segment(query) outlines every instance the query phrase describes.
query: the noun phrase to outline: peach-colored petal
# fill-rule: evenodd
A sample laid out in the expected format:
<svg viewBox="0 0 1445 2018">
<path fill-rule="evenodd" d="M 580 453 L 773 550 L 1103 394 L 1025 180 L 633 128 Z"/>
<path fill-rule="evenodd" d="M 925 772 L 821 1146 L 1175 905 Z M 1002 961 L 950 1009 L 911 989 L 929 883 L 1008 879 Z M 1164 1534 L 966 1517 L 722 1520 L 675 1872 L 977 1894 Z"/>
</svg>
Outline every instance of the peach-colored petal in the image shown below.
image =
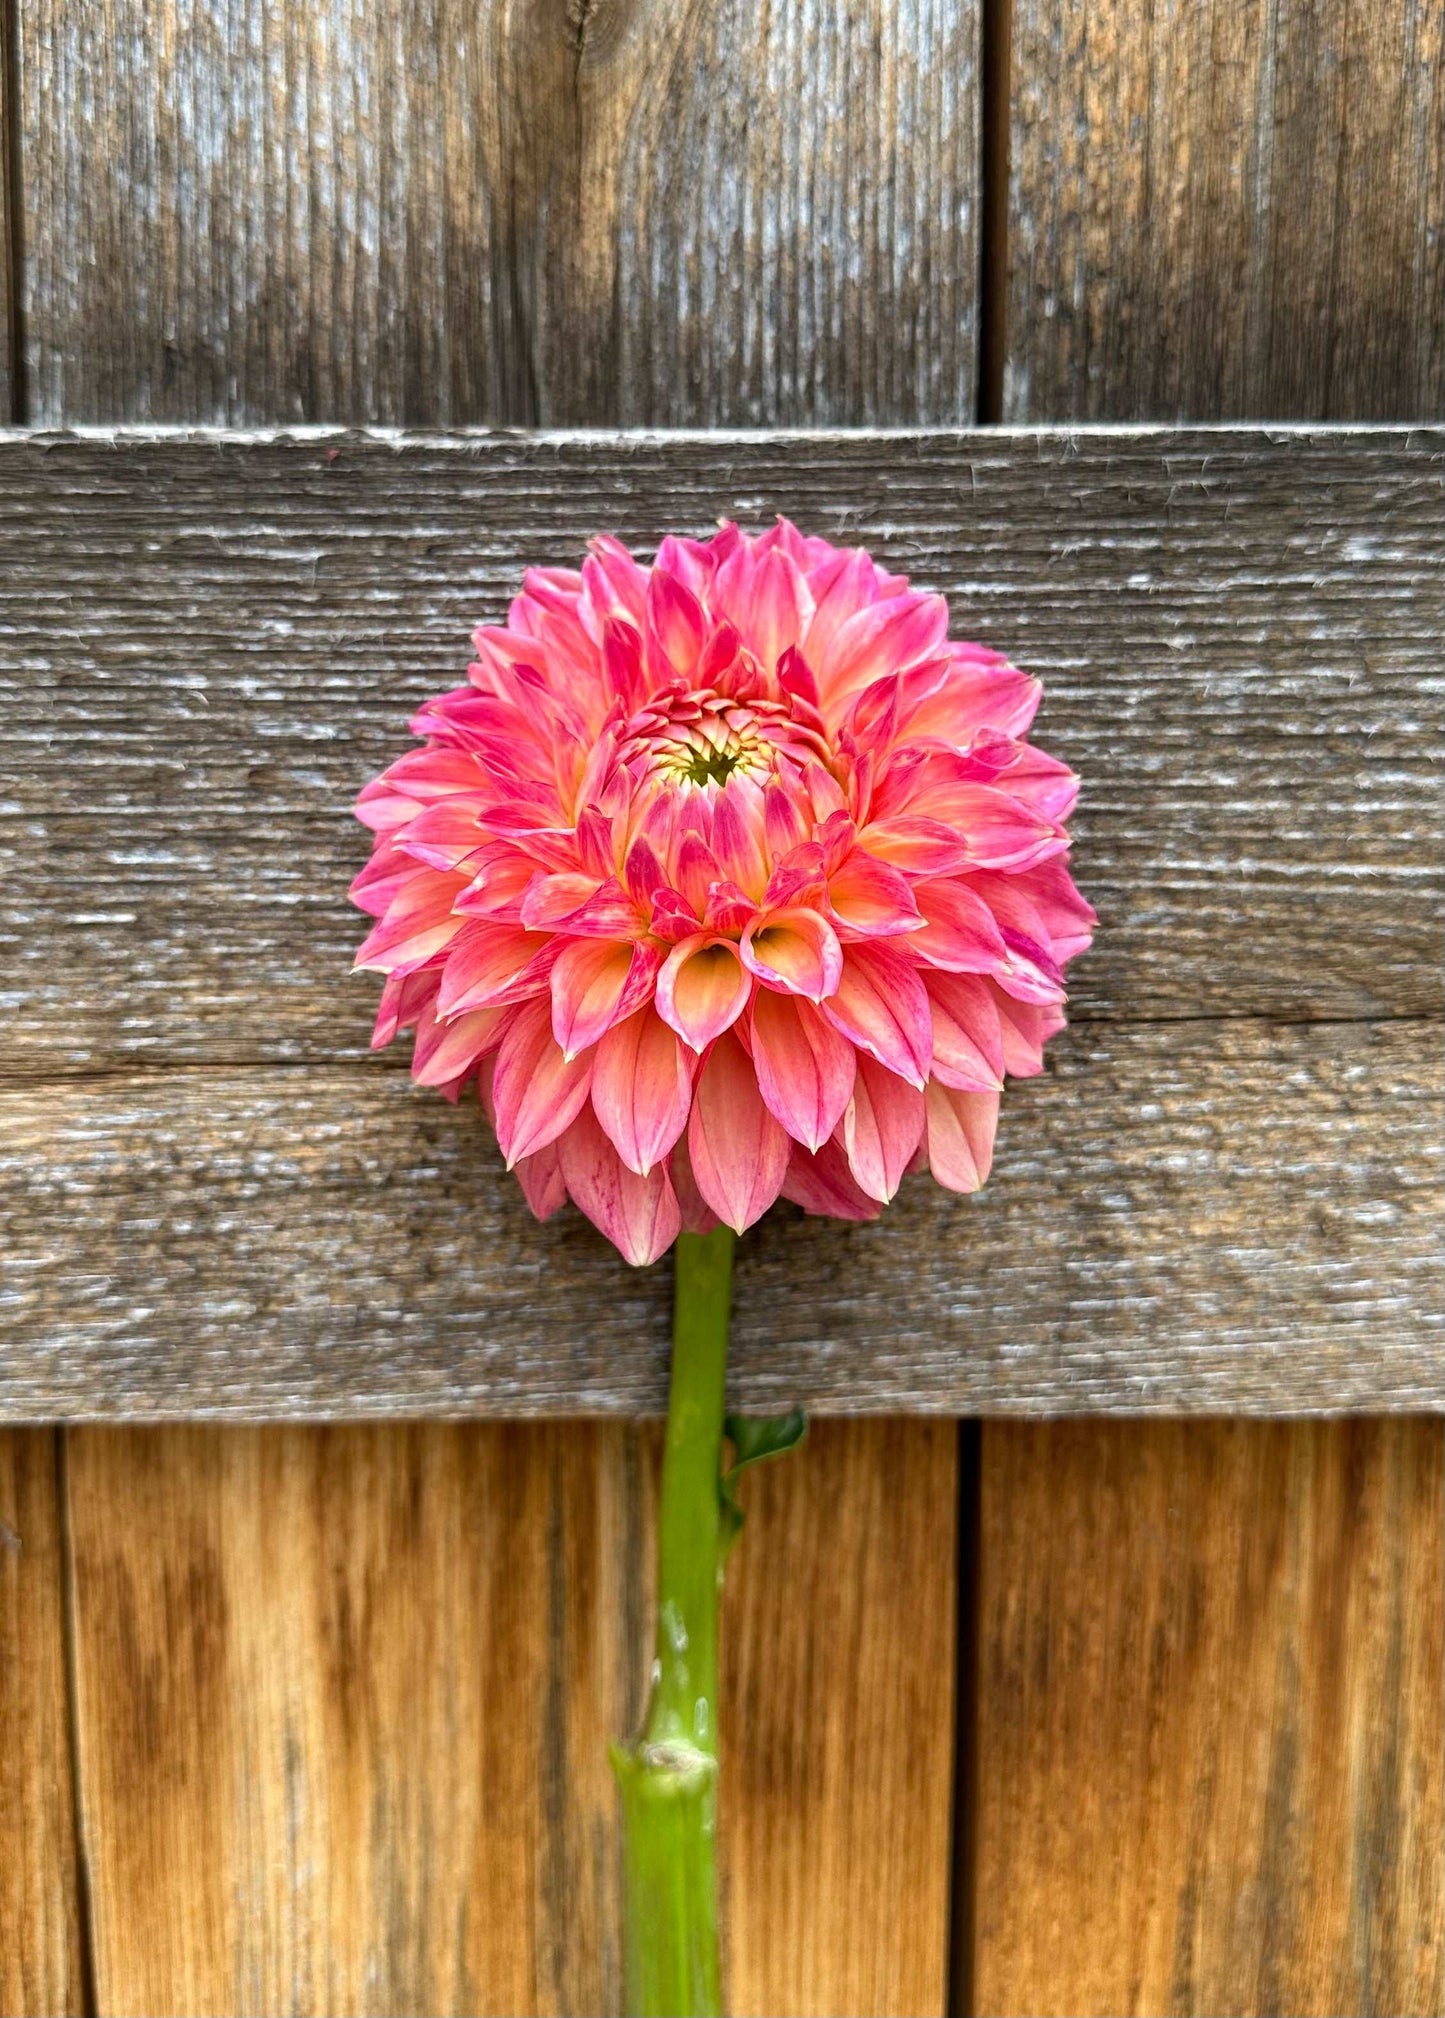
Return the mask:
<svg viewBox="0 0 1445 2018">
<path fill-rule="evenodd" d="M 439 1013 L 449 1016 L 467 1010 L 524 999 L 545 989 L 551 966 L 561 948 L 559 943 L 547 935 L 507 926 L 475 921 L 464 925 L 456 936 L 443 969 L 438 999 Z"/>
<path fill-rule="evenodd" d="M 751 1051 L 762 1100 L 792 1138 L 815 1151 L 833 1133 L 851 1094 L 855 1072 L 854 1050 L 807 1000 L 760 989 L 754 998 L 750 1021 Z"/>
<path fill-rule="evenodd" d="M 810 1152 L 795 1142 L 781 1194 L 811 1214 L 861 1221 L 876 1218 L 882 1209 L 878 1201 L 864 1192 L 853 1175 L 844 1150 L 835 1137 L 824 1143 L 817 1152 Z"/>
<path fill-rule="evenodd" d="M 557 1142 L 553 1142 L 531 1156 L 522 1158 L 513 1168 L 530 1208 L 537 1219 L 546 1221 L 566 1202 L 567 1195 Z"/>
<path fill-rule="evenodd" d="M 413 1053 L 413 1075 L 419 1084 L 443 1087 L 471 1074 L 479 1063 L 500 1041 L 511 1012 L 503 1006 L 469 1012 L 444 1022 L 431 1017 L 425 1037 L 419 1029 Z"/>
<path fill-rule="evenodd" d="M 822 1013 L 848 1041 L 918 1088 L 925 1083 L 932 1055 L 932 1032 L 927 997 L 917 972 L 888 941 L 846 948 L 838 990 L 822 1006 Z"/>
<path fill-rule="evenodd" d="M 577 939 L 565 945 L 551 968 L 552 1027 L 556 1040 L 569 1059 L 597 1042 L 618 1022 L 628 1017 L 650 996 L 661 959 L 660 948 L 605 939 Z"/>
<path fill-rule="evenodd" d="M 859 1057 L 853 1093 L 840 1125 L 842 1144 L 854 1177 L 864 1194 L 885 1204 L 893 1198 L 924 1133 L 924 1095 L 917 1087 L 893 1074 L 866 1054 Z"/>
<path fill-rule="evenodd" d="M 731 1031 L 717 1040 L 699 1076 L 687 1137 L 691 1170 L 699 1192 L 721 1221 L 740 1232 L 760 1218 L 779 1194 L 789 1162 L 791 1139 L 763 1102 L 751 1061 Z"/>
<path fill-rule="evenodd" d="M 941 973 L 930 974 L 924 982 L 930 999 L 933 1040 L 932 1074 L 947 1085 L 960 1090 L 997 1090 L 1003 1085 L 1004 1047 L 996 990 L 987 982 L 973 975 Z"/>
<path fill-rule="evenodd" d="M 735 1022 L 747 1005 L 754 984 L 733 942 L 715 934 L 693 934 L 675 944 L 657 975 L 656 1007 L 659 1015 L 699 1054 Z"/>
<path fill-rule="evenodd" d="M 698 1188 L 692 1172 L 686 1132 L 677 1142 L 668 1160 L 668 1170 L 677 1200 L 683 1228 L 689 1232 L 704 1234 L 715 1229 L 720 1223 L 717 1215 L 706 1202 Z"/>
<path fill-rule="evenodd" d="M 681 1216 L 674 1190 L 664 1166 L 655 1166 L 645 1178 L 626 1167 L 590 1107 L 585 1107 L 559 1141 L 559 1161 L 570 1197 L 631 1265 L 649 1265 L 670 1247 L 681 1227 Z"/>
<path fill-rule="evenodd" d="M 998 1093 L 957 1091 L 932 1078 L 926 1090 L 928 1164 L 936 1180 L 950 1190 L 966 1194 L 979 1189 L 986 1180 L 991 1166 L 999 1103 Z"/>
<path fill-rule="evenodd" d="M 745 930 L 739 947 L 744 965 L 766 985 L 819 1002 L 836 990 L 842 970 L 843 952 L 832 926 L 818 913 L 802 906 L 765 913 Z"/>
<path fill-rule="evenodd" d="M 677 1036 L 648 1005 L 610 1030 L 597 1047 L 591 1087 L 592 1104 L 602 1127 L 627 1166 L 644 1177 L 668 1153 L 686 1127 L 691 1100 L 694 1061 Z"/>
<path fill-rule="evenodd" d="M 992 911 L 975 890 L 952 878 L 921 882 L 915 886 L 915 896 L 925 924 L 909 938 L 909 952 L 928 966 L 955 972 L 989 973 L 1007 966 L 1008 950 Z"/>
<path fill-rule="evenodd" d="M 862 849 L 854 847 L 827 878 L 827 901 L 835 921 L 847 930 L 866 936 L 889 936 L 914 932 L 922 921 L 912 885 L 899 870 Z"/>
<path fill-rule="evenodd" d="M 549 1003 L 534 1001 L 517 1010 L 498 1051 L 491 1091 L 498 1141 L 509 1167 L 555 1140 L 569 1126 L 587 1099 L 594 1064 L 590 1055 L 568 1061 L 552 1036 Z"/>
</svg>

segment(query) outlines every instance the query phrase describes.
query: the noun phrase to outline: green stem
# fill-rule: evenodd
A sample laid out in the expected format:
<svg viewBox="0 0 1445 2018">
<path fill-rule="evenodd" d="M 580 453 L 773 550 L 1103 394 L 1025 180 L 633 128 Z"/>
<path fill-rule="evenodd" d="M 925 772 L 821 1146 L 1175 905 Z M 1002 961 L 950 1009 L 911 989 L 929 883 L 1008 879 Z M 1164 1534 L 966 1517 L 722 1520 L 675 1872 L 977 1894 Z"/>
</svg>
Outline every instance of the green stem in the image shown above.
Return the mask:
<svg viewBox="0 0 1445 2018">
<path fill-rule="evenodd" d="M 658 1629 L 652 1688 L 641 1734 L 612 1753 L 623 1802 L 626 1985 L 631 2018 L 715 2018 L 721 2011 L 716 1910 L 715 1843 L 717 1776 L 717 1615 L 722 1563 L 721 1480 L 725 1376 L 735 1235 L 724 1226 L 705 1236 L 680 1234 L 675 1249 L 674 1343 L 658 1529 Z"/>
</svg>

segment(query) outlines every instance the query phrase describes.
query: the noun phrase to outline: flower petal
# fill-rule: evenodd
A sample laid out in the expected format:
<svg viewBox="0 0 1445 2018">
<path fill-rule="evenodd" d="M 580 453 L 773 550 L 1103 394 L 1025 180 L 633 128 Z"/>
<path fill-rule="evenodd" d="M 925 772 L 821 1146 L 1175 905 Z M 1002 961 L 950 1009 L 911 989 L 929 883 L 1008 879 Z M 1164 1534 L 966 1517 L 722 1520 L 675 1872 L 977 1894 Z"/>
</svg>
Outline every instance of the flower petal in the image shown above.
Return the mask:
<svg viewBox="0 0 1445 2018">
<path fill-rule="evenodd" d="M 835 715 L 844 700 L 874 680 L 904 669 L 939 645 L 947 634 L 948 608 L 942 596 L 911 592 L 867 605 L 843 622 L 832 636 L 818 668 L 818 684 L 827 709 Z"/>
<path fill-rule="evenodd" d="M 715 1044 L 699 1076 L 687 1137 L 691 1170 L 700 1194 L 722 1221 L 740 1233 L 759 1218 L 777 1198 L 786 1174 L 792 1145 L 791 1139 L 763 1102 L 753 1066 L 736 1037 L 729 1031 Z"/>
<path fill-rule="evenodd" d="M 742 938 L 740 950 L 743 964 L 768 986 L 819 1002 L 838 987 L 844 957 L 835 931 L 820 914 L 803 906 L 767 913 L 750 926 Z"/>
<path fill-rule="evenodd" d="M 666 1156 L 686 1127 L 692 1094 L 693 1061 L 676 1035 L 648 1005 L 609 1030 L 597 1047 L 591 1087 L 592 1103 L 601 1126 L 628 1167 L 643 1177 Z"/>
<path fill-rule="evenodd" d="M 802 998 L 760 989 L 753 1001 L 750 1026 L 752 1056 L 760 1092 L 766 1105 L 790 1136 L 810 1149 L 818 1149 L 835 1130 L 852 1092 L 856 1061 L 852 1046 L 830 1026 L 818 1009 Z"/>
<path fill-rule="evenodd" d="M 374 968 L 392 975 L 412 972 L 451 943 L 465 929 L 453 912 L 454 899 L 466 885 L 464 878 L 418 866 L 390 901 L 385 916 L 367 936 L 355 957 L 355 968 Z"/>
<path fill-rule="evenodd" d="M 852 1173 L 862 1191 L 884 1204 L 892 1199 L 924 1134 L 925 1098 L 919 1089 L 884 1068 L 865 1054 L 859 1058 L 853 1093 L 839 1129 Z"/>
<path fill-rule="evenodd" d="M 855 847 L 827 879 L 828 904 L 835 921 L 851 931 L 870 937 L 913 933 L 920 923 L 920 913 L 911 885 L 898 869 Z"/>
<path fill-rule="evenodd" d="M 561 949 L 561 942 L 543 934 L 475 920 L 460 931 L 443 970 L 438 997 L 438 1012 L 446 1016 L 503 1002 L 520 1000 L 545 990 L 551 963 Z"/>
<path fill-rule="evenodd" d="M 814 1154 L 795 1143 L 781 1194 L 811 1214 L 861 1221 L 877 1218 L 882 1208 L 859 1187 L 840 1144 L 832 1138 Z"/>
<path fill-rule="evenodd" d="M 996 1091 L 1003 1085 L 1004 1049 L 996 991 L 983 979 L 962 974 L 932 973 L 924 981 L 930 999 L 933 1035 L 932 1073 L 946 1085 L 959 1090 Z"/>
<path fill-rule="evenodd" d="M 664 962 L 657 976 L 656 1007 L 660 1016 L 699 1054 L 735 1022 L 747 1004 L 754 985 L 739 956 L 738 949 L 730 940 L 705 934 L 695 934 L 678 942 Z"/>
<path fill-rule="evenodd" d="M 930 966 L 954 972 L 984 973 L 1008 968 L 1009 952 L 993 913 L 981 897 L 957 880 L 941 879 L 915 885 L 916 898 L 924 920 L 923 928 L 909 936 L 909 951 Z"/>
<path fill-rule="evenodd" d="M 626 1167 L 589 1106 L 584 1108 L 559 1141 L 559 1159 L 569 1195 L 631 1265 L 649 1265 L 670 1247 L 682 1225 L 679 1205 L 666 1170 L 660 1163 L 644 1178 Z"/>
<path fill-rule="evenodd" d="M 554 1035 L 569 1059 L 594 1044 L 615 1024 L 636 1010 L 650 993 L 661 958 L 660 949 L 613 940 L 579 939 L 564 946 L 551 970 L 552 1026 Z"/>
<path fill-rule="evenodd" d="M 432 1018 L 428 1025 L 419 1027 L 412 1060 L 412 1077 L 420 1084 L 443 1088 L 470 1075 L 482 1058 L 498 1045 L 511 1011 L 501 1006 L 469 1012 L 445 1021 Z"/>
<path fill-rule="evenodd" d="M 720 1223 L 717 1216 L 703 1198 L 692 1172 L 688 1150 L 687 1134 L 683 1133 L 668 1159 L 668 1171 L 678 1203 L 683 1228 L 689 1232 L 704 1234 L 715 1229 Z"/>
<path fill-rule="evenodd" d="M 568 1061 L 552 1035 L 549 1002 L 543 1000 L 526 1003 L 515 1015 L 499 1048 L 491 1090 L 498 1141 L 509 1168 L 552 1142 L 570 1125 L 587 1099 L 593 1068 L 592 1054 Z"/>
<path fill-rule="evenodd" d="M 673 673 L 687 678 L 695 667 L 707 634 L 706 619 L 698 599 L 672 574 L 655 567 L 650 574 L 647 592 L 647 632 L 650 655 L 658 672 L 664 677 Z"/>
<path fill-rule="evenodd" d="M 1064 1025 L 1063 1012 L 1054 1005 L 1042 1005 L 1016 1000 L 994 985 L 994 1000 L 999 1016 L 1005 1072 L 1016 1078 L 1036 1076 L 1043 1071 L 1042 1047 L 1046 1040 Z"/>
<path fill-rule="evenodd" d="M 932 1030 L 927 996 L 917 971 L 885 941 L 847 947 L 838 989 L 822 1006 L 822 1013 L 843 1036 L 876 1058 L 879 1063 L 921 1089 L 927 1079 L 932 1053 Z"/>
<path fill-rule="evenodd" d="M 534 1154 L 519 1161 L 514 1169 L 528 1204 L 535 1217 L 543 1221 L 551 1217 L 566 1201 L 567 1193 L 561 1167 L 558 1145 L 554 1142 Z"/>
<path fill-rule="evenodd" d="M 930 1169 L 936 1181 L 955 1192 L 975 1192 L 986 1181 L 991 1165 L 999 1102 L 998 1093 L 956 1091 L 931 1078 L 926 1089 L 927 1143 Z"/>
</svg>

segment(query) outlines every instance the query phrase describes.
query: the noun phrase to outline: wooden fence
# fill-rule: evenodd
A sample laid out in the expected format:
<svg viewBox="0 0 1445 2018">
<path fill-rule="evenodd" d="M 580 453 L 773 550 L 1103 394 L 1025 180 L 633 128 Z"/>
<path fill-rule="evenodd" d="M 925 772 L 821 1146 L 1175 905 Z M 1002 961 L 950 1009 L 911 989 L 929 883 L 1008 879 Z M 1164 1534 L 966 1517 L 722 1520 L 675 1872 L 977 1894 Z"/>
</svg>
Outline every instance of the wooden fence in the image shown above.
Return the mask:
<svg viewBox="0 0 1445 2018">
<path fill-rule="evenodd" d="M 730 2006 L 740 2013 L 1438 2012 L 1445 2001 L 1445 1315 L 1442 1311 L 1441 640 L 1444 623 L 1445 17 L 1425 0 L 1103 0 L 772 0 L 28 0 L 2 11 L 3 222 L 0 478 L 0 999 L 0 1731 L 0 2008 L 21 2012 L 597 2012 L 618 2006 L 617 1882 L 604 1740 L 633 1721 L 645 1670 L 655 1431 L 665 1367 L 666 1270 L 632 1276 L 575 1217 L 534 1227 L 469 1115 L 367 1056 L 369 987 L 347 979 L 352 796 L 528 560 L 566 558 L 602 524 L 646 541 L 729 510 L 866 538 L 1046 679 L 1048 741 L 1084 773 L 1076 866 L 1103 920 L 1046 1079 L 1008 1093 L 998 1173 L 975 1201 L 914 1185 L 876 1227 L 836 1228 L 782 1211 L 740 1250 L 735 1394 L 818 1412 L 805 1449 L 757 1478 L 725 1605 L 724 1905 Z M 480 423 L 587 432 L 463 435 Z"/>
</svg>

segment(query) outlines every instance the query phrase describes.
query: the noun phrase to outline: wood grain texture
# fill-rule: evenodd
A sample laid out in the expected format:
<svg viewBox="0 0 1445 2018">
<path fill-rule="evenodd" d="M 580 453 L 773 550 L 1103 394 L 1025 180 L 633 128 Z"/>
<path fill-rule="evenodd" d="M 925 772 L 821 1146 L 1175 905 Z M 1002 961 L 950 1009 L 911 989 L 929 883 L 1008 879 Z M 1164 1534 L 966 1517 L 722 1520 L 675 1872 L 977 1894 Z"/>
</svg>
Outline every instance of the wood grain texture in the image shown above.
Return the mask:
<svg viewBox="0 0 1445 2018">
<path fill-rule="evenodd" d="M 21 9 L 30 365 L 36 418 L 267 422 L 296 419 L 411 423 L 959 421 L 973 416 L 975 342 L 977 126 L 976 0 L 864 0 L 756 10 L 744 0 L 548 0 L 530 7 L 448 0 L 259 0 L 35 0 Z"/>
<path fill-rule="evenodd" d="M 1048 686 L 1040 735 L 1084 777 L 1075 859 L 1102 921 L 1096 950 L 1072 973 L 1074 1014 L 1087 1018 L 1270 1015 L 1289 1019 L 1441 1012 L 1441 632 L 1445 625 L 1445 433 L 1302 434 L 709 437 L 179 440 L 10 438 L 0 443 L 0 704 L 9 725 L 0 786 L 0 1004 L 11 1013 L 0 1042 L 0 1070 L 38 1073 L 145 1063 L 331 1060 L 366 1056 L 376 987 L 346 976 L 360 926 L 344 895 L 367 841 L 348 811 L 360 784 L 409 744 L 405 723 L 418 700 L 463 678 L 472 624 L 501 616 L 527 562 L 570 560 L 601 524 L 643 543 L 733 509 L 755 522 L 782 508 L 835 537 L 867 537 L 884 556 L 952 598 L 955 628 L 1010 650 Z"/>
<path fill-rule="evenodd" d="M 961 1205 L 922 1185 L 876 1229 L 765 1233 L 752 1249 L 770 1320 L 740 1320 L 739 1393 L 837 1407 L 1423 1408 L 1445 1395 L 1433 1266 L 1439 1069 L 1441 437 L 1428 431 L 1281 435 L 466 439 L 443 444 L 342 437 L 244 443 L 12 439 L 0 454 L 0 551 L 24 529 L 0 602 L 12 728 L 4 905 L 11 1313 L 3 1404 L 13 1415 L 45 1410 L 627 1409 L 661 1404 L 665 1292 L 641 1277 L 620 1293 L 601 1246 L 571 1217 L 541 1233 L 498 1179 L 479 1128 L 363 1056 L 373 990 L 344 976 L 356 932 L 340 894 L 365 841 L 345 811 L 356 785 L 397 747 L 409 701 L 456 676 L 467 620 L 498 608 L 523 559 L 574 551 L 591 525 L 616 519 L 638 539 L 739 501 L 868 535 L 1051 681 L 1045 735 L 1085 776 L 1077 866 L 1103 917 L 1099 950 L 1079 966 L 1074 1032 L 1042 1086 L 1010 1094 L 1000 1172 L 979 1200 Z M 73 1196 L 97 1201 L 79 1248 Z"/>
<path fill-rule="evenodd" d="M 0 2012 L 65 2017 L 85 2011 L 70 1739 L 55 1431 L 44 1429 L 0 1431 Z"/>
<path fill-rule="evenodd" d="M 1167 0 L 1148 8 L 1117 0 L 1082 8 L 1061 0 L 1012 0 L 1011 156 L 1004 409 L 1005 419 L 1439 418 L 1445 411 L 1445 15 L 1427 0 Z"/>
<path fill-rule="evenodd" d="M 19 238 L 20 208 L 17 184 L 20 153 L 18 133 L 15 129 L 17 64 L 15 46 L 15 17 L 12 9 L 0 11 L 0 421 L 6 424 L 26 419 L 16 375 L 19 332 L 14 285 L 19 263 Z"/>
<path fill-rule="evenodd" d="M 1164 2012 L 1437 2014 L 1445 1997 L 1445 1656 L 1440 1545 L 1445 1489 L 1440 1423 L 983 1426 L 975 2009 L 1056 2017 Z"/>
<path fill-rule="evenodd" d="M 828 1410 L 1265 1411 L 1439 1408 L 1445 1400 L 1445 1318 L 1438 1292 L 1442 1161 L 1440 1031 L 1427 1023 L 1288 1026 L 1211 1022 L 1074 1029 L 1057 1042 L 1050 1073 L 1009 1092 L 994 1178 L 968 1201 L 917 1177 L 878 1223 L 856 1228 L 779 1208 L 751 1235 L 740 1255 L 731 1385 L 738 1405 Z M 459 1112 L 391 1072 L 318 1069 L 142 1075 L 12 1087 L 0 1092 L 0 1185 L 7 1315 L 0 1408 L 13 1417 L 660 1412 L 665 1400 L 670 1270 L 632 1271 L 571 1208 L 543 1227 L 530 1220 L 472 1102 Z"/>
<path fill-rule="evenodd" d="M 605 1742 L 635 1718 L 645 1677 L 655 1437 L 625 1427 L 573 1425 L 75 1432 L 70 1461 L 84 1823 L 94 1879 L 97 2000 L 107 2013 L 610 2012 L 619 2008 L 616 1838 Z M 732 1739 L 722 1820 L 728 1961 L 738 2010 L 942 2012 L 951 1692 L 952 1435 L 945 1425 L 827 1425 L 791 1467 L 749 1486 L 749 1536 L 725 1611 L 724 1723 Z M 833 1650 L 878 1635 L 851 1688 L 840 1685 Z M 790 1596 L 824 1574 L 838 1602 L 796 1605 Z M 912 1464 L 908 1496 L 893 1490 L 901 1463 Z"/>
<path fill-rule="evenodd" d="M 946 2007 L 954 1717 L 957 1434 L 953 1423 L 894 1420 L 813 1423 L 799 1452 L 747 1476 L 745 1534 L 729 1564 L 723 1611 L 721 1732 L 724 1746 L 721 1836 L 728 2009 L 739 2018 L 854 2018 L 854 2014 L 941 2015 Z"/>
<path fill-rule="evenodd" d="M 646 1479 L 632 1431 L 386 1427 L 340 1431 L 84 1433 L 70 1439 L 80 1746 L 99 2007 L 108 2013 L 577 2012 L 616 2004 L 618 1898 L 606 1740 L 628 1723 L 645 1670 L 644 1617 L 626 1574 L 638 1558 Z"/>
</svg>

